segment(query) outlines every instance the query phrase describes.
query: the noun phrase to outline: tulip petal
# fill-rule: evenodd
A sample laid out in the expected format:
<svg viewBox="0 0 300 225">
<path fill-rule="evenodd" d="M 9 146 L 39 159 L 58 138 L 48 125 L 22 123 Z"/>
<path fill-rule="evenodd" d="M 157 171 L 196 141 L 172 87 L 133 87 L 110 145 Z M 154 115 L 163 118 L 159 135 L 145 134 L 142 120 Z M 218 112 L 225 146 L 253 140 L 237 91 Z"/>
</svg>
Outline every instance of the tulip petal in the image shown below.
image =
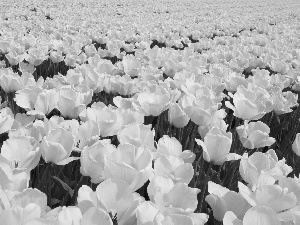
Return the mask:
<svg viewBox="0 0 300 225">
<path fill-rule="evenodd" d="M 113 223 L 108 213 L 107 213 L 103 210 L 99 208 L 93 207 L 92 207 L 86 211 L 83 215 L 82 217 L 81 224 L 94 225 L 100 225 L 98 224 L 105 225 L 113 225 Z"/>
<path fill-rule="evenodd" d="M 278 219 L 277 218 L 275 211 L 268 207 L 260 206 L 257 206 L 250 208 L 246 213 L 243 219 L 243 225 L 280 225 L 280 223 Z"/>
</svg>

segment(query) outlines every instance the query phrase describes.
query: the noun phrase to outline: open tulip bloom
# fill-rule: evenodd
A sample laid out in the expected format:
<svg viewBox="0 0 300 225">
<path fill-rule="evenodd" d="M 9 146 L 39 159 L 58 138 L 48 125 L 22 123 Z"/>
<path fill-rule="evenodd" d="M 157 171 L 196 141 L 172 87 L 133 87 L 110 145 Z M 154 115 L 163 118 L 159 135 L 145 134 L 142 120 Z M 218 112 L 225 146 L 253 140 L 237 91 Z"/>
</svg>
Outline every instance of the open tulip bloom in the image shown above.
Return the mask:
<svg viewBox="0 0 300 225">
<path fill-rule="evenodd" d="M 252 122 L 248 123 L 248 121 L 245 121 L 243 125 L 236 128 L 236 130 L 244 147 L 250 149 L 258 148 L 268 146 L 270 146 L 275 143 L 275 138 L 269 137 L 270 129 L 267 125 L 262 122 L 258 121 L 256 122 Z"/>
<path fill-rule="evenodd" d="M 232 141 L 232 135 L 230 132 L 228 133 L 216 127 L 213 127 L 206 135 L 204 138 L 204 141 L 200 140 L 201 139 L 196 139 L 197 144 L 201 146 L 203 150 L 203 154 L 204 160 L 211 163 L 215 165 L 221 165 L 226 161 L 237 160 L 241 158 L 241 156 L 235 153 L 229 153 L 231 147 Z"/>
</svg>

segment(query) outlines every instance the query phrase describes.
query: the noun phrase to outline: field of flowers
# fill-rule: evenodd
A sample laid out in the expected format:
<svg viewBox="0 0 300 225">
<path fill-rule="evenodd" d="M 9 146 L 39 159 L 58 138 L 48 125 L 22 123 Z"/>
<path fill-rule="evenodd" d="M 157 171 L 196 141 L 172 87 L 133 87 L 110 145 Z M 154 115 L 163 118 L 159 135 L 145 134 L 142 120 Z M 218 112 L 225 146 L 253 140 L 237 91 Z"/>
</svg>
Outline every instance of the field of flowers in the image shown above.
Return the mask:
<svg viewBox="0 0 300 225">
<path fill-rule="evenodd" d="M 96 0 L 29 0 L 23 1 L 0 0 L 0 221 L 0 225 L 229 225 L 300 225 L 300 99 L 300 0 L 272 0 L 266 1 L 226 0 L 222 1 L 170 0 L 149 1 L 143 0 L 100 1 Z"/>
</svg>

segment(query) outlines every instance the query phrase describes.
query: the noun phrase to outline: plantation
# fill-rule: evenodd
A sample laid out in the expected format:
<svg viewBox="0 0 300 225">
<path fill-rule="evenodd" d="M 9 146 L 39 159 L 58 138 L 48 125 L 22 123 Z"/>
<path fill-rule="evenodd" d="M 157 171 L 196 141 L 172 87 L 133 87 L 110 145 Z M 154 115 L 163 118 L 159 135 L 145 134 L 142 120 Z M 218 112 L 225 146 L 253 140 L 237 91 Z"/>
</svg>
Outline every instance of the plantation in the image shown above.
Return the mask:
<svg viewBox="0 0 300 225">
<path fill-rule="evenodd" d="M 300 78 L 300 4 L 298 0 L 247 1 L 243 0 L 207 1 L 162 0 L 158 1 L 132 0 L 123 1 L 69 0 L 59 1 L 33 0 L 21 1 L 1 0 L 0 6 L 0 225 L 231 225 L 300 225 L 300 108 L 299 104 Z"/>
</svg>

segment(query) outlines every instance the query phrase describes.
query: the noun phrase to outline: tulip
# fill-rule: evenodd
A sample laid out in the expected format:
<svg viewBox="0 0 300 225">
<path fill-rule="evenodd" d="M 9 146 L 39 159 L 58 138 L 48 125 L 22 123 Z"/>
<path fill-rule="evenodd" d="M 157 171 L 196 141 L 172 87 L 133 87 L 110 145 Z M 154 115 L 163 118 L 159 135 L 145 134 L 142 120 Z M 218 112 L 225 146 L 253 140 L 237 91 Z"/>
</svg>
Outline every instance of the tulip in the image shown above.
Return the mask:
<svg viewBox="0 0 300 225">
<path fill-rule="evenodd" d="M 41 153 L 37 141 L 33 138 L 22 136 L 18 136 L 20 137 L 14 137 L 10 138 L 3 143 L 1 150 L 1 155 L 5 158 L 10 161 L 11 164 L 14 169 L 15 170 L 19 172 L 26 171 L 30 171 L 36 167 L 40 160 Z"/>
<path fill-rule="evenodd" d="M 24 170 L 16 171 L 14 167 L 10 161 L 5 158 L 0 154 L 0 185 L 4 190 L 17 191 L 22 191 L 27 188 L 29 187 L 30 173 L 28 170 Z"/>
<path fill-rule="evenodd" d="M 137 214 L 138 224 L 145 225 L 158 219 L 164 220 L 167 217 L 173 215 L 178 218 L 179 217 L 184 218 L 190 222 L 187 224 L 204 224 L 208 219 L 208 215 L 201 213 L 194 213 L 197 207 L 197 195 L 200 190 L 196 188 L 191 188 L 186 185 L 187 184 L 179 183 L 174 184 L 170 178 L 163 176 L 159 176 L 155 175 L 151 180 L 149 186 L 148 184 L 147 192 L 151 201 L 152 202 L 142 202 L 137 209 Z M 145 210 L 149 213 L 144 214 Z"/>
<path fill-rule="evenodd" d="M 124 57 L 122 61 L 125 73 L 132 77 L 138 76 L 140 71 L 142 67 L 142 66 L 139 60 L 134 58 L 135 57 L 127 56 L 125 57 Z"/>
<path fill-rule="evenodd" d="M 117 149 L 107 156 L 107 159 L 105 165 L 105 178 L 116 178 L 124 181 L 129 184 L 132 191 L 135 191 L 142 187 L 152 175 L 152 155 L 150 150 L 145 146 L 136 147 L 136 146 L 129 144 L 120 144 Z"/>
<path fill-rule="evenodd" d="M 91 182 L 94 183 L 99 183 L 105 179 L 104 174 L 104 170 L 106 162 L 106 160 L 105 155 L 108 150 L 109 149 L 113 149 L 109 151 L 114 151 L 114 146 L 112 145 L 106 144 L 103 142 L 99 141 L 94 144 L 93 145 L 84 147 L 81 153 L 80 161 L 81 163 L 80 171 L 82 175 L 91 177 Z"/>
<path fill-rule="evenodd" d="M 229 153 L 231 147 L 232 141 L 232 136 L 231 132 L 227 133 L 225 131 L 215 127 L 208 132 L 204 138 L 204 142 L 199 139 L 196 139 L 197 144 L 201 146 L 203 149 L 203 156 L 205 161 L 210 162 L 215 165 L 221 165 L 226 161 L 237 160 L 241 158 L 241 156 L 237 154 L 233 153 Z"/>
<path fill-rule="evenodd" d="M 63 206 L 61 211 L 59 212 L 57 216 L 57 220 L 58 224 L 71 225 L 80 225 L 80 223 L 82 219 L 82 214 L 79 208 L 75 206 L 69 206 L 67 207 Z"/>
<path fill-rule="evenodd" d="M 181 104 L 185 112 L 190 118 L 194 123 L 200 126 L 205 126 L 210 124 L 211 123 L 215 113 L 218 112 L 218 104 L 215 103 L 210 97 L 206 96 L 202 96 L 198 98 L 196 98 L 192 96 L 187 96 L 183 98 L 182 97 Z"/>
<path fill-rule="evenodd" d="M 39 66 L 44 61 L 48 59 L 50 57 L 46 54 L 48 54 L 48 48 L 46 47 L 42 47 L 38 48 L 31 48 L 28 50 L 28 54 L 26 53 L 25 52 L 25 57 L 26 61 L 27 61 L 35 66 Z"/>
<path fill-rule="evenodd" d="M 270 146 L 275 143 L 275 139 L 271 137 L 269 137 L 270 129 L 267 125 L 262 122 L 258 121 L 259 122 L 253 122 L 247 123 L 249 122 L 245 121 L 244 125 L 240 126 L 236 128 L 237 132 L 244 147 L 250 149 L 258 148 L 268 146 Z"/>
<path fill-rule="evenodd" d="M 191 163 L 184 163 L 184 162 L 181 158 L 171 155 L 167 157 L 167 156 L 162 155 L 157 158 L 154 163 L 154 174 L 156 175 L 160 175 L 168 177 L 170 177 L 174 183 L 176 183 L 180 182 L 185 184 L 189 184 L 192 179 L 194 175 L 194 171 L 193 167 Z"/>
<path fill-rule="evenodd" d="M 241 219 L 250 207 L 249 203 L 248 203 L 240 193 L 237 193 L 221 186 L 210 181 L 208 183 L 208 191 L 210 194 L 206 196 L 205 200 L 206 200 L 211 207 L 213 211 L 214 218 L 219 221 L 222 221 L 226 212 L 228 211 L 232 211 L 237 217 Z"/>
<path fill-rule="evenodd" d="M 180 104 L 175 103 L 171 103 L 169 107 L 168 116 L 168 120 L 170 124 L 177 128 L 182 128 L 187 125 L 190 119 L 189 117 L 179 105 Z"/>
<path fill-rule="evenodd" d="M 144 91 L 144 92 L 137 93 L 135 97 L 138 103 L 138 104 L 133 103 L 134 108 L 138 111 L 142 112 L 145 116 L 151 116 L 149 115 L 155 116 L 159 116 L 162 112 L 166 110 L 169 105 L 170 99 L 170 95 L 168 94 L 166 90 L 165 93 L 160 93 Z"/>
<path fill-rule="evenodd" d="M 13 125 L 14 121 L 14 116 L 10 108 L 9 107 L 5 107 L 0 110 L 0 134 L 4 133 L 10 130 Z"/>
<path fill-rule="evenodd" d="M 151 125 L 144 125 L 135 122 L 131 124 L 126 126 L 122 129 L 120 131 L 117 136 L 120 143 L 123 144 L 128 143 L 138 147 L 143 145 L 147 147 L 152 151 L 154 150 L 154 132 L 155 131 L 151 130 Z"/>
<path fill-rule="evenodd" d="M 25 225 L 34 224 L 35 219 L 39 219 L 41 216 L 41 211 L 40 207 L 36 204 L 34 203 L 30 203 L 23 208 L 23 207 L 18 206 L 7 209 L 0 214 L 0 225 L 15 224 L 23 224 Z"/>
<path fill-rule="evenodd" d="M 294 153 L 298 156 L 300 156 L 300 133 L 298 133 L 297 132 L 296 137 L 292 145 L 292 149 Z"/>
<path fill-rule="evenodd" d="M 254 85 L 247 88 L 241 85 L 237 88 L 237 92 L 233 95 L 233 100 L 234 106 L 229 102 L 227 101 L 225 102 L 226 106 L 234 111 L 235 116 L 244 120 L 257 120 L 261 118 L 267 113 L 271 111 L 272 111 L 272 107 L 273 103 L 272 103 L 270 94 L 264 89 L 263 88 L 255 87 Z"/>
<path fill-rule="evenodd" d="M 173 156 L 180 157 L 186 163 L 193 163 L 193 162 L 195 159 L 195 154 L 189 150 L 186 150 L 182 151 L 182 146 L 180 142 L 174 137 L 170 137 L 166 135 L 164 135 L 164 136 L 160 138 L 157 144 L 157 153 L 160 157 L 160 155 L 168 156 L 172 155 Z"/>
<path fill-rule="evenodd" d="M 145 200 L 136 193 L 132 193 L 131 189 L 127 183 L 121 180 L 108 178 L 97 186 L 95 193 L 90 187 L 84 185 L 79 189 L 77 198 L 78 206 L 83 214 L 87 212 L 90 208 L 95 207 L 101 209 L 112 216 L 116 218 L 118 224 L 136 224 L 136 209 L 139 204 Z"/>
<path fill-rule="evenodd" d="M 238 183 L 239 191 L 241 194 L 248 202 L 251 206 L 263 206 L 271 208 L 274 212 L 278 213 L 292 208 L 296 206 L 297 202 L 297 198 L 293 192 L 289 192 L 286 188 L 282 188 L 278 185 L 273 185 L 275 184 L 262 186 L 258 187 L 253 193 L 247 186 L 240 182 Z"/>
<path fill-rule="evenodd" d="M 258 186 L 269 184 L 273 184 L 277 178 L 277 177 L 286 176 L 292 171 L 291 167 L 285 164 L 285 159 L 279 160 L 278 159 L 274 150 L 269 150 L 267 153 L 255 152 L 249 158 L 246 152 L 241 159 L 240 164 L 239 171 L 241 176 L 245 182 L 247 182 L 250 188 L 254 189 Z"/>
<path fill-rule="evenodd" d="M 42 157 L 44 158 L 45 162 L 49 162 L 54 163 L 58 165 L 64 165 L 78 158 L 73 157 L 69 157 L 72 151 L 72 150 L 74 143 L 74 136 L 73 136 L 71 131 L 63 129 L 64 128 L 54 128 L 56 129 L 52 129 L 48 135 L 44 137 L 41 143 Z"/>
<path fill-rule="evenodd" d="M 276 214 L 271 208 L 262 206 L 257 206 L 253 207 L 248 210 L 243 218 L 243 220 L 239 220 L 233 212 L 231 211 L 226 212 L 223 220 L 223 224 L 226 225 L 280 225 L 282 224 L 277 218 Z"/>
<path fill-rule="evenodd" d="M 119 131 L 120 127 L 118 123 L 120 119 L 119 115 L 115 112 L 117 111 L 111 107 L 106 107 L 103 103 L 101 104 L 95 104 L 95 103 L 90 107 L 92 108 L 88 108 L 81 113 L 80 116 L 81 120 L 86 121 L 90 120 L 94 121 L 98 124 L 100 131 L 100 135 L 103 137 L 111 136 L 116 135 Z"/>
</svg>

